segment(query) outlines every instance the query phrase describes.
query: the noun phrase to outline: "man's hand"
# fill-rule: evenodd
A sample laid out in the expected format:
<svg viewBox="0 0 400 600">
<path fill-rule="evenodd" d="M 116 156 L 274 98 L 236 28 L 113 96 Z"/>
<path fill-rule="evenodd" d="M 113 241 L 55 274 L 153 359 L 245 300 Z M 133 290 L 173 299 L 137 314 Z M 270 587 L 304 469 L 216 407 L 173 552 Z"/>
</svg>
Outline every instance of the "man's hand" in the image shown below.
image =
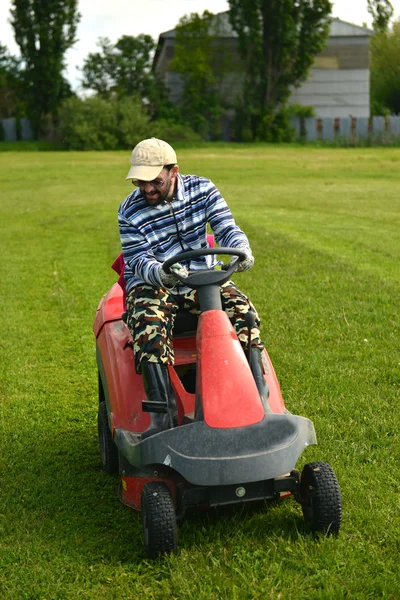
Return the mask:
<svg viewBox="0 0 400 600">
<path fill-rule="evenodd" d="M 250 248 L 246 246 L 240 246 L 236 249 L 239 249 L 245 253 L 246 257 L 242 260 L 239 261 L 237 269 L 237 272 L 242 272 L 246 271 L 251 268 L 254 264 L 254 258 L 253 256 Z"/>
<path fill-rule="evenodd" d="M 181 265 L 180 263 L 176 263 L 170 267 L 171 274 L 166 274 L 161 265 L 158 270 L 158 273 L 162 288 L 163 287 L 168 288 L 172 288 L 180 280 L 176 277 L 174 273 L 175 273 L 182 277 L 186 278 L 189 274 L 185 266 Z"/>
</svg>

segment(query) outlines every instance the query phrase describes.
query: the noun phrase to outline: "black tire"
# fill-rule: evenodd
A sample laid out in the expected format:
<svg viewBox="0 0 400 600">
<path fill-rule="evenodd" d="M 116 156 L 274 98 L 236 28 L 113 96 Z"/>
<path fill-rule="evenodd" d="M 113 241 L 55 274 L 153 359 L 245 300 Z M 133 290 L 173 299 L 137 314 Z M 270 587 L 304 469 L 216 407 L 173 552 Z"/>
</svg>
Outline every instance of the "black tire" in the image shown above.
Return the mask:
<svg viewBox="0 0 400 600">
<path fill-rule="evenodd" d="M 326 535 L 338 534 L 342 521 L 342 503 L 340 491 L 337 479 L 333 470 L 329 464 L 324 462 L 314 462 L 305 465 L 301 474 L 300 487 L 300 500 L 305 521 L 312 531 L 316 532 L 320 532 Z"/>
<path fill-rule="evenodd" d="M 98 409 L 98 432 L 101 460 L 105 472 L 111 475 L 119 473 L 119 460 L 117 447 L 112 437 L 108 421 L 106 401 L 100 401 Z"/>
<path fill-rule="evenodd" d="M 168 487 L 163 482 L 150 482 L 144 486 L 141 497 L 141 517 L 142 521 L 145 547 L 149 557 L 153 559 L 161 555 L 173 552 L 177 546 L 177 527 L 176 516 L 173 502 Z"/>
</svg>

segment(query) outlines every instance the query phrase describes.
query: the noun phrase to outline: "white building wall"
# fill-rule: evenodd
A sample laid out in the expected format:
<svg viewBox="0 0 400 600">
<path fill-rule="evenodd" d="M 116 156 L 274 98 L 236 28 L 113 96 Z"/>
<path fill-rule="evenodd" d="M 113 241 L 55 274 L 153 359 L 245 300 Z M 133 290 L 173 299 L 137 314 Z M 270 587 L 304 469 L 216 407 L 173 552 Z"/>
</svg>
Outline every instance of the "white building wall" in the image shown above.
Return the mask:
<svg viewBox="0 0 400 600">
<path fill-rule="evenodd" d="M 302 84 L 300 88 L 294 89 L 290 98 L 290 103 L 313 106 L 317 117 L 346 117 L 350 115 L 356 117 L 370 117 L 369 88 L 369 70 L 365 69 L 312 69 L 308 80 Z"/>
<path fill-rule="evenodd" d="M 310 73 L 309 79 L 298 88 L 293 90 L 290 99 L 289 103 L 309 106 L 313 106 L 317 117 L 330 117 L 335 118 L 352 116 L 357 117 L 370 117 L 369 88 L 369 71 L 365 69 L 347 69 L 343 70 L 325 69 L 313 69 Z M 168 71 L 165 75 L 165 82 L 170 91 L 170 100 L 178 104 L 182 94 L 182 82 L 180 74 Z M 228 80 L 225 85 L 226 98 L 233 102 L 234 98 L 232 91 L 236 89 L 239 77 L 236 75 L 232 77 L 232 81 Z M 236 85 L 232 85 L 234 80 Z"/>
</svg>

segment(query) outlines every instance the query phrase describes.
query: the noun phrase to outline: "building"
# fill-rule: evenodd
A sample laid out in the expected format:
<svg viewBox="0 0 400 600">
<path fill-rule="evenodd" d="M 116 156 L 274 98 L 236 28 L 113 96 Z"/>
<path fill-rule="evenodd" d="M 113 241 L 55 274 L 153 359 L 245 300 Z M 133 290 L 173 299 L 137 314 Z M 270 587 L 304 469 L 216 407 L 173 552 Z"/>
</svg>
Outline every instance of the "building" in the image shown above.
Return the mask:
<svg viewBox="0 0 400 600">
<path fill-rule="evenodd" d="M 309 77 L 301 86 L 293 91 L 291 97 L 291 102 L 314 107 L 317 117 L 370 117 L 370 83 L 369 60 L 369 39 L 374 31 L 336 19 L 332 19 L 329 37 L 325 50 L 316 56 Z"/>
<path fill-rule="evenodd" d="M 331 22 L 330 32 L 327 45 L 324 51 L 317 55 L 308 79 L 298 88 L 292 90 L 290 103 L 313 106 L 317 117 L 370 117 L 370 107 L 369 39 L 374 31 L 333 18 Z M 241 61 L 237 51 L 237 35 L 229 25 L 228 12 L 216 14 L 218 25 L 218 55 L 235 67 L 231 72 L 226 74 L 221 84 L 220 92 L 227 98 L 233 100 L 240 88 L 241 76 L 238 67 Z M 175 29 L 160 34 L 158 45 L 153 64 L 154 70 L 163 76 L 165 82 L 170 91 L 170 100 L 178 104 L 182 91 L 182 85 L 179 74 L 172 71 L 169 65 L 174 55 Z"/>
</svg>

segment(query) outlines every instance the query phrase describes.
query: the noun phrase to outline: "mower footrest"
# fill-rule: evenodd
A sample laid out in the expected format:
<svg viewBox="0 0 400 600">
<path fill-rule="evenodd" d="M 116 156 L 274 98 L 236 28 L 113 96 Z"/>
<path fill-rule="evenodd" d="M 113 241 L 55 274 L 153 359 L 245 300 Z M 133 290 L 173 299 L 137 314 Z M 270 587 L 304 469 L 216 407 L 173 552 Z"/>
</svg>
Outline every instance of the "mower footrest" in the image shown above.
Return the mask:
<svg viewBox="0 0 400 600">
<path fill-rule="evenodd" d="M 144 401 L 143 399 L 142 404 L 142 410 L 146 412 L 155 413 L 166 413 L 168 412 L 168 408 L 166 403 L 158 401 Z"/>
</svg>

